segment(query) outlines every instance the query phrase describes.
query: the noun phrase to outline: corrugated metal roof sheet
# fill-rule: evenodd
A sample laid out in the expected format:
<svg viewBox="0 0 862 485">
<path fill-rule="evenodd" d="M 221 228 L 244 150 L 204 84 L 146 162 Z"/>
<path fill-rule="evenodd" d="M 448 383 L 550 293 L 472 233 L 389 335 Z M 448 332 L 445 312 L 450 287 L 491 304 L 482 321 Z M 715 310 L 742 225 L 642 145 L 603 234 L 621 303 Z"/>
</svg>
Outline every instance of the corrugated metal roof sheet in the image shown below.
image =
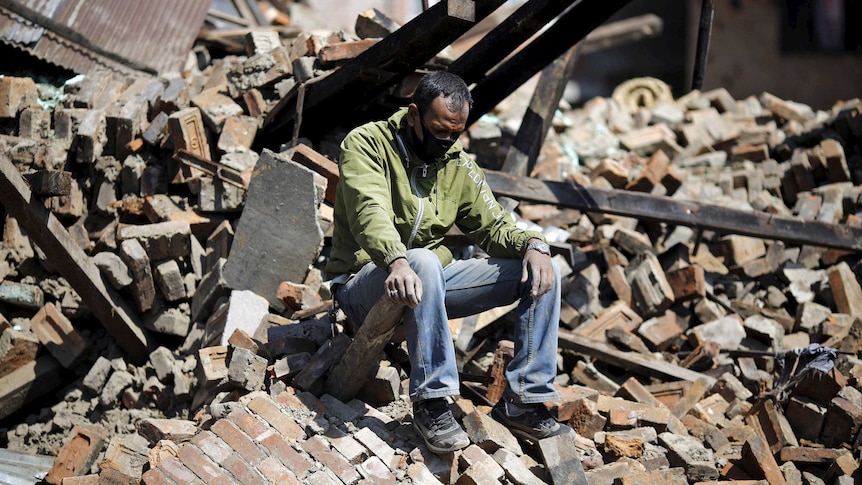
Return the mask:
<svg viewBox="0 0 862 485">
<path fill-rule="evenodd" d="M 181 70 L 213 0 L 0 0 L 0 41 L 26 51 L 39 58 L 80 73 L 85 73 L 106 68 L 126 73 L 137 71 L 156 73 Z"/>
</svg>

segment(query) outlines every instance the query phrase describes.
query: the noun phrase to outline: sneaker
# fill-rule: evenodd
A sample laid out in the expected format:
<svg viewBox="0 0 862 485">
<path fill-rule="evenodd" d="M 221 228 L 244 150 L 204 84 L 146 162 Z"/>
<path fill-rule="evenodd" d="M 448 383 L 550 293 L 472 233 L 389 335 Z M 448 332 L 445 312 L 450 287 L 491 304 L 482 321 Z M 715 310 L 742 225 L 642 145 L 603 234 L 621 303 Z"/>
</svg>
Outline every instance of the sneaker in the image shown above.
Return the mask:
<svg viewBox="0 0 862 485">
<path fill-rule="evenodd" d="M 455 419 L 445 398 L 436 398 L 414 403 L 414 426 L 430 450 L 436 453 L 444 453 L 454 451 L 466 447 L 469 443 L 468 436 Z"/>
<path fill-rule="evenodd" d="M 505 400 L 501 399 L 493 408 L 491 414 L 494 419 L 508 427 L 513 433 L 529 440 L 537 440 L 559 435 L 574 431 L 566 425 L 560 423 L 554 418 L 543 404 L 535 404 L 519 405 L 525 412 L 516 416 L 509 415 Z"/>
</svg>

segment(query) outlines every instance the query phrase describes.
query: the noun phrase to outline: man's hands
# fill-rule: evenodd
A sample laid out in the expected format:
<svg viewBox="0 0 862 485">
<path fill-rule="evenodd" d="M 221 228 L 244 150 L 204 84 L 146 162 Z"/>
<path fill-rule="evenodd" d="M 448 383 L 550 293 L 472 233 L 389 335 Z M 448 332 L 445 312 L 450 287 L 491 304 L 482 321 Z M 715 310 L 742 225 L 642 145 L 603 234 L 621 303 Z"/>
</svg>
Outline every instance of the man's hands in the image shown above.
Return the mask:
<svg viewBox="0 0 862 485">
<path fill-rule="evenodd" d="M 389 274 L 384 283 L 387 295 L 393 300 L 403 303 L 411 308 L 415 308 L 421 301 L 422 291 L 422 283 L 419 277 L 410 267 L 406 258 L 398 258 L 389 265 Z"/>
<path fill-rule="evenodd" d="M 539 298 L 550 290 L 553 284 L 555 276 L 550 256 L 535 250 L 527 250 L 523 258 L 521 283 L 526 282 L 531 275 L 532 277 L 532 286 L 531 293 L 534 298 Z M 538 239 L 532 239 L 528 242 L 538 241 Z"/>
</svg>

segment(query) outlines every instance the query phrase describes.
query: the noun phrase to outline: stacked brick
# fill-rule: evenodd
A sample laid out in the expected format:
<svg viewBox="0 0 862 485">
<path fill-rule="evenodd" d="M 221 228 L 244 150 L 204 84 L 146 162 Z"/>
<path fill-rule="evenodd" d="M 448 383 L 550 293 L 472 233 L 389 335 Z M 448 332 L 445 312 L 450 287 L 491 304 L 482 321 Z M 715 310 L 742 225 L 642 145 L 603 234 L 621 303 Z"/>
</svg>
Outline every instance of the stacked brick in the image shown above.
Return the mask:
<svg viewBox="0 0 862 485">
<path fill-rule="evenodd" d="M 270 31 L 249 34 L 246 55 L 222 58 L 177 77 L 129 80 L 107 72 L 73 79 L 57 90 L 63 99 L 51 109 L 36 101 L 49 90 L 26 78 L 0 77 L 0 148 L 95 264 L 107 284 L 128 300 L 158 344 L 144 365 L 128 364 L 101 328 L 94 328 L 82 299 L 11 217 L 5 219 L 0 261 L 0 420 L 23 406 L 34 383 L 59 387 L 58 372 L 78 373 L 77 390 L 64 392 L 62 402 L 6 430 L 9 446 L 59 456 L 48 483 L 270 483 L 437 483 L 688 483 L 743 479 L 755 483 L 850 483 L 858 477 L 862 399 L 858 384 L 862 361 L 855 358 L 862 344 L 862 258 L 856 253 L 693 229 L 543 205 L 521 204 L 516 216 L 546 232 L 565 270 L 561 339 L 586 339 L 597 353 L 562 345 L 557 384 L 564 398 L 548 407 L 579 434 L 536 443 L 520 442 L 487 415 L 503 386 L 506 349 L 495 345 L 507 336 L 504 324 L 489 327 L 486 347 L 470 349 L 464 373 L 490 375 L 490 385 L 465 384 L 474 400 L 459 399 L 455 407 L 474 444 L 460 452 L 440 457 L 429 453 L 412 430 L 404 391 L 407 365 L 404 345 L 393 345 L 356 400 L 344 403 L 322 392 L 327 374 L 349 343 L 342 315 L 334 331 L 325 313 L 330 295 L 317 268 L 333 200 L 338 168 L 320 153 L 336 158 L 338 134 L 283 154 L 253 150 L 257 129 L 278 100 L 303 82 L 341 64 L 376 41 L 305 32 L 288 43 Z M 625 108 L 612 99 L 595 99 L 557 120 L 534 173 L 538 176 L 602 188 L 615 188 L 858 227 L 862 173 L 862 102 L 852 99 L 823 112 L 767 94 L 739 100 L 721 88 L 657 106 Z M 829 372 L 797 368 L 789 379 L 778 372 L 776 353 L 805 348 L 817 343 L 843 351 Z M 498 166 L 502 132 L 477 124 L 468 135 L 468 148 L 490 167 Z M 284 205 L 302 213 L 298 220 L 272 201 L 275 189 Z M 451 323 L 457 342 L 463 331 L 460 319 Z M 282 227 L 286 232 L 268 236 L 265 227 Z"/>
</svg>

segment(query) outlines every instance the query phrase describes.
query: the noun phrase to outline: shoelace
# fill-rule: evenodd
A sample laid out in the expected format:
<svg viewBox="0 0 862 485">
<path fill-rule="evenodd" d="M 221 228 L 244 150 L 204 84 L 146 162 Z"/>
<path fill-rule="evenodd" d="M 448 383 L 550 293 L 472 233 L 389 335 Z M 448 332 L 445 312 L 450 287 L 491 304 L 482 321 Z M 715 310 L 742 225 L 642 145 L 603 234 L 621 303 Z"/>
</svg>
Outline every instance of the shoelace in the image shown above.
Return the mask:
<svg viewBox="0 0 862 485">
<path fill-rule="evenodd" d="M 432 404 L 425 408 L 425 412 L 428 414 L 431 428 L 435 432 L 453 429 L 455 422 L 454 417 L 449 409 L 438 404 Z"/>
</svg>

